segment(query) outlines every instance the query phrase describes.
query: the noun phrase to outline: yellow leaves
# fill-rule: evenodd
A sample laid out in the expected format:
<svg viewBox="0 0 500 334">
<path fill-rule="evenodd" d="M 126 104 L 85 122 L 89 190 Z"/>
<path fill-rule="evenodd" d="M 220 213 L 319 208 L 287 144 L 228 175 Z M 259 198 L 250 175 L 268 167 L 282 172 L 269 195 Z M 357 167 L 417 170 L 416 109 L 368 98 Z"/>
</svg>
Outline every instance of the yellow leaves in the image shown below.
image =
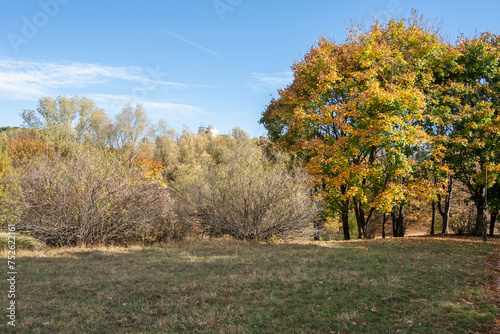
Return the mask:
<svg viewBox="0 0 500 334">
<path fill-rule="evenodd" d="M 20 129 L 9 136 L 6 140 L 6 151 L 13 165 L 19 165 L 42 155 L 46 155 L 51 154 L 52 150 L 45 141 L 32 131 L 28 130 Z"/>
<path fill-rule="evenodd" d="M 355 186 L 353 186 L 349 188 L 345 195 L 342 196 L 343 199 L 347 199 L 356 197 L 361 203 L 365 203 L 367 202 L 367 198 L 362 188 Z"/>
<path fill-rule="evenodd" d="M 2 144 L 1 142 L 0 144 L 0 180 L 6 175 L 10 173 L 12 168 L 11 163 L 11 161 L 7 153 Z M 0 191 L 0 195 L 1 197 L 1 193 Z"/>
<path fill-rule="evenodd" d="M 142 172 L 142 176 L 143 178 L 156 180 L 162 182 L 163 180 L 162 176 L 164 172 L 164 170 L 162 164 L 150 158 L 146 157 L 139 160 L 135 163 L 137 166 L 141 168 Z"/>
<path fill-rule="evenodd" d="M 338 199 L 341 185 L 346 189 L 341 199 L 355 199 L 365 203 L 372 201 L 371 197 L 377 197 L 373 205 L 386 212 L 395 204 L 424 195 L 431 188 L 424 182 L 415 182 L 410 178 L 417 173 L 419 163 L 409 158 L 433 144 L 436 149 L 431 153 L 437 164 L 444 159 L 450 144 L 463 146 L 474 145 L 481 149 L 487 144 L 485 139 L 471 138 L 464 137 L 452 138 L 450 143 L 446 136 L 431 138 L 426 129 L 440 127 L 452 127 L 455 121 L 467 121 L 471 133 L 488 128 L 473 117 L 493 116 L 491 105 L 478 103 L 474 108 L 459 108 L 461 97 L 476 89 L 459 82 L 452 83 L 441 91 L 434 75 L 438 72 L 440 80 L 454 71 L 466 70 L 455 63 L 460 52 L 442 42 L 438 36 L 424 27 L 424 23 L 415 18 L 411 20 L 391 21 L 385 25 L 376 23 L 366 32 L 353 29 L 345 43 L 337 44 L 324 38 L 319 41 L 302 60 L 294 65 L 295 78 L 293 83 L 280 93 L 280 100 L 274 100 L 264 115 L 263 122 L 268 130 L 278 133 L 276 140 L 289 150 L 296 153 L 304 153 L 308 158 L 306 166 L 333 198 Z M 429 106 L 440 104 L 433 113 L 429 113 Z M 395 183 L 385 186 L 385 179 L 390 179 Z M 450 114 L 456 110 L 461 110 L 449 117 L 441 117 Z M 427 159 L 427 155 L 423 154 L 418 159 Z M 426 166 L 435 170 L 440 166 Z"/>
<path fill-rule="evenodd" d="M 390 212 L 395 205 L 405 200 L 406 196 L 405 197 L 406 191 L 404 185 L 395 183 L 389 183 L 384 191 L 382 191 L 378 197 L 374 200 L 372 204 L 378 211 L 387 213 Z"/>
</svg>

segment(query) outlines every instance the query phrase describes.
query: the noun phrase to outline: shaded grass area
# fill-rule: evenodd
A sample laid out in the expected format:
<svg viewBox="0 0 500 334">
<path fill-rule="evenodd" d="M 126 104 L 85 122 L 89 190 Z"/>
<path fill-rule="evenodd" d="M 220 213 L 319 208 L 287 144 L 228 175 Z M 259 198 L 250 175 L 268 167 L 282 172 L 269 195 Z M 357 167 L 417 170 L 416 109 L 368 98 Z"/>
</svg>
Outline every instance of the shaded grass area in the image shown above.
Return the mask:
<svg viewBox="0 0 500 334">
<path fill-rule="evenodd" d="M 494 304 L 484 300 L 484 263 L 492 245 L 468 240 L 442 240 L 427 238 L 411 238 L 354 242 L 338 242 L 271 244 L 237 242 L 229 240 L 191 240 L 180 244 L 149 247 L 43 250 L 18 252 L 17 267 L 17 332 L 22 333 L 259 333 L 437 333 L 464 333 L 491 322 L 498 310 Z M 0 332 L 12 332 L 3 316 Z M 3 306 L 7 304 L 7 294 L 3 293 L 0 299 Z M 1 291 L 7 291 L 5 280 Z"/>
</svg>

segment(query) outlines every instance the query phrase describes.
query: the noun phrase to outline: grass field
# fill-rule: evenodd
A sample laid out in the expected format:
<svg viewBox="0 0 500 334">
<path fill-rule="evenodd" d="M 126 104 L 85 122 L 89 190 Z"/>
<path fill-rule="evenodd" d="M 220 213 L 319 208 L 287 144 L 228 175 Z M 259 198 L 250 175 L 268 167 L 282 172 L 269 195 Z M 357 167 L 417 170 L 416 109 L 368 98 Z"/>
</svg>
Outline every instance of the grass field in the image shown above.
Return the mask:
<svg viewBox="0 0 500 334">
<path fill-rule="evenodd" d="M 229 240 L 191 240 L 179 244 L 142 247 L 85 249 L 81 248 L 51 250 L 47 249 L 18 250 L 16 262 L 18 275 L 16 283 L 17 326 L 14 331 L 7 323 L 8 319 L 4 316 L 0 328 L 1 333 L 182 333 L 188 332 L 211 333 L 467 333 L 492 323 L 498 310 L 494 303 L 485 299 L 485 261 L 493 245 L 469 240 L 406 238 L 358 242 L 284 243 L 271 244 L 238 242 Z M 5 314 L 8 286 L 4 279 L 0 301 Z M 4 249 L 2 255 L 5 260 L 7 254 Z"/>
</svg>

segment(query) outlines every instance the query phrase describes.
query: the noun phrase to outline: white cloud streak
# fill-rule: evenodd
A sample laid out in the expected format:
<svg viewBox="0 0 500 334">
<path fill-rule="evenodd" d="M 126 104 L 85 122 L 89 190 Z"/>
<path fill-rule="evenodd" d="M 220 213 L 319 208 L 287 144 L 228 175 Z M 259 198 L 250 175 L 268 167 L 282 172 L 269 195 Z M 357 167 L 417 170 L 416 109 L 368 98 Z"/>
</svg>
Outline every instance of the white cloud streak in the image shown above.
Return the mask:
<svg viewBox="0 0 500 334">
<path fill-rule="evenodd" d="M 148 114 L 157 118 L 166 117 L 173 118 L 177 118 L 196 115 L 205 115 L 209 114 L 199 107 L 183 104 L 165 102 L 145 101 L 131 101 L 130 96 L 124 95 L 98 94 L 91 94 L 86 96 L 91 99 L 106 110 L 118 112 L 129 102 L 138 103 L 142 104 Z"/>
<path fill-rule="evenodd" d="M 284 88 L 293 81 L 293 72 L 287 71 L 288 72 L 265 73 L 259 73 L 255 72 L 251 73 L 252 80 L 251 85 L 255 90 L 260 91 L 268 90 L 273 89 Z"/>
<path fill-rule="evenodd" d="M 172 32 L 172 31 L 162 29 L 160 30 L 186 43 L 191 45 L 208 53 L 214 56 L 224 60 L 224 59 L 222 56 L 211 50 L 198 44 L 183 37 Z"/>
<path fill-rule="evenodd" d="M 144 69 L 135 66 L 121 67 L 106 66 L 98 64 L 74 62 L 56 62 L 50 63 L 14 60 L 8 59 L 0 59 L 0 99 L 7 100 L 32 100 L 44 95 L 60 94 L 64 88 L 82 88 L 104 83 L 113 80 L 133 82 L 142 87 L 158 87 L 162 86 L 185 87 L 196 86 L 161 80 L 162 74 L 158 70 Z M 210 87 L 199 85 L 197 87 Z"/>
</svg>

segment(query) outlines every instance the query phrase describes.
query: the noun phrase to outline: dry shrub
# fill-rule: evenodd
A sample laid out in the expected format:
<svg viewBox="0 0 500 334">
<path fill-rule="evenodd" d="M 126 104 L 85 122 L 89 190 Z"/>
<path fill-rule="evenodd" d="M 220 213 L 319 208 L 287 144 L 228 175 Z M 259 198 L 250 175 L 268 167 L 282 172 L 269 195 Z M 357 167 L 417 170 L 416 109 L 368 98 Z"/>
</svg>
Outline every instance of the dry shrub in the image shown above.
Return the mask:
<svg viewBox="0 0 500 334">
<path fill-rule="evenodd" d="M 166 188 L 157 182 L 141 177 L 141 173 L 134 169 L 127 168 L 117 160 L 101 152 L 79 152 L 68 158 L 41 158 L 18 172 L 17 179 L 19 192 L 18 229 L 30 231 L 38 239 L 51 246 L 75 245 L 120 244 L 137 241 L 150 242 L 181 239 L 188 227 L 180 223 L 176 218 L 173 202 Z"/>
<path fill-rule="evenodd" d="M 460 235 L 471 234 L 474 232 L 475 225 L 477 213 L 477 210 L 475 206 L 470 204 L 469 205 L 463 204 L 462 205 L 455 207 L 454 214 L 450 218 L 450 226 L 451 230 Z"/>
<path fill-rule="evenodd" d="M 316 218 L 317 208 L 310 196 L 311 192 L 307 177 L 297 169 L 291 168 L 283 157 L 279 157 L 272 162 L 264 156 L 261 149 L 243 141 L 240 145 L 224 152 L 220 163 L 204 169 L 198 173 L 187 176 L 175 185 L 177 200 L 185 206 L 185 214 L 188 219 L 201 222 L 211 233 L 229 235 L 240 240 L 269 240 L 274 237 L 283 237 L 299 231 L 308 226 Z"/>
</svg>

